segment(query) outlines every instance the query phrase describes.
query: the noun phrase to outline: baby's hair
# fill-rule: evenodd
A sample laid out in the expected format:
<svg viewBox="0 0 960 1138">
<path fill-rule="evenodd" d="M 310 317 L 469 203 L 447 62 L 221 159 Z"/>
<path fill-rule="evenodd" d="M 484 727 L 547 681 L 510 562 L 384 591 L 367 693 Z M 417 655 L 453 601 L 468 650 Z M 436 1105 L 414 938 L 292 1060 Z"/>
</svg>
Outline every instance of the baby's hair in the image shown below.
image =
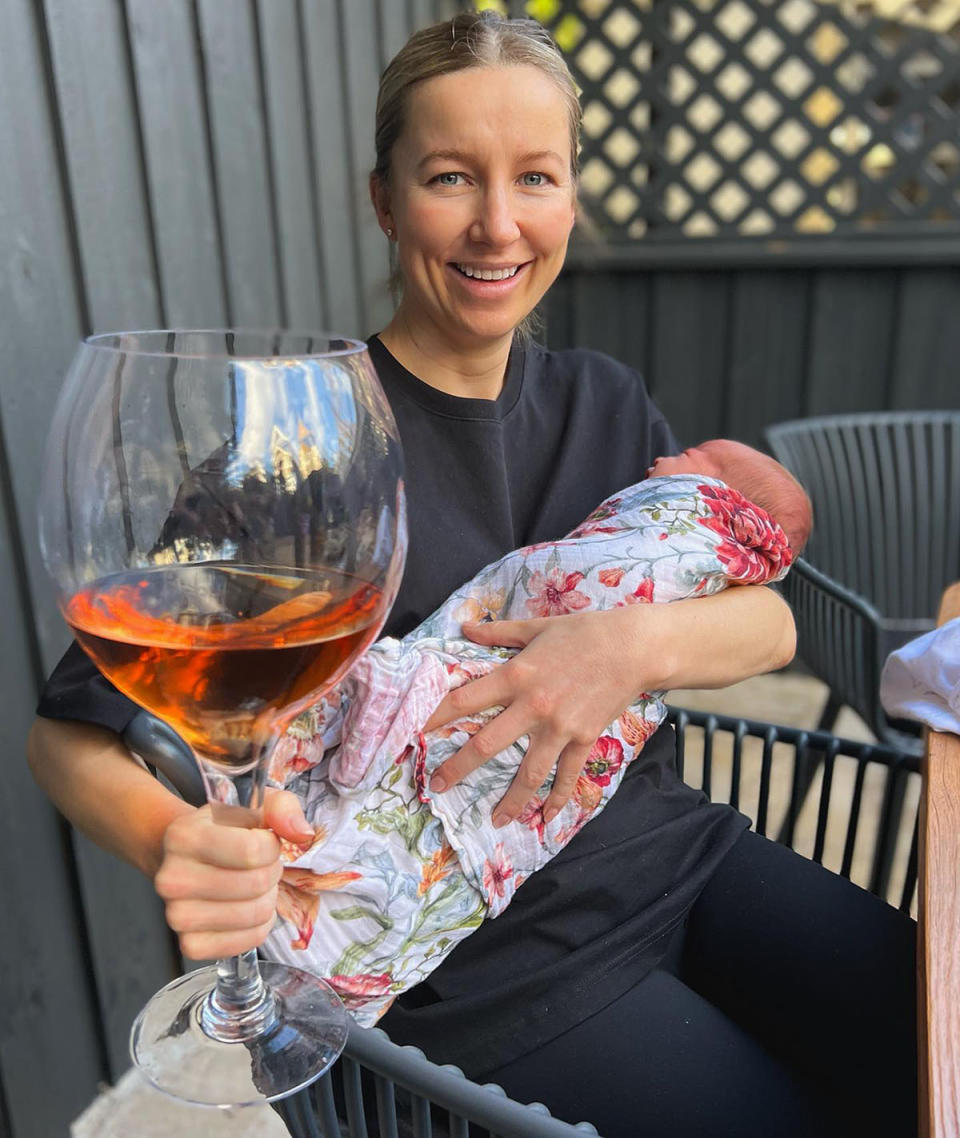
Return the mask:
<svg viewBox="0 0 960 1138">
<path fill-rule="evenodd" d="M 765 510 L 775 519 L 784 531 L 795 556 L 799 554 L 807 542 L 813 523 L 813 511 L 808 495 L 798 480 L 784 467 L 772 458 L 746 445 L 731 440 L 717 439 L 702 444 L 697 449 L 706 454 L 715 464 L 721 478 Z"/>
</svg>

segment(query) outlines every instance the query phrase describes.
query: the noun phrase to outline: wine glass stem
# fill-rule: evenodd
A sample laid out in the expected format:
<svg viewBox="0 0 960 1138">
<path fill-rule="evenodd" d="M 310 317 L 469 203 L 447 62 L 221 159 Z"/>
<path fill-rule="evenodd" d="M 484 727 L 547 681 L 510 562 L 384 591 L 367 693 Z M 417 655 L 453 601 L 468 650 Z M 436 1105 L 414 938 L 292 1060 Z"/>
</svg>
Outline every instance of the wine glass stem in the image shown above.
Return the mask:
<svg viewBox="0 0 960 1138">
<path fill-rule="evenodd" d="M 260 974 L 256 948 L 242 954 L 217 961 L 217 985 L 204 1000 L 200 1015 L 201 1026 L 207 1035 L 224 1042 L 242 1042 L 267 1033 L 278 1020 L 276 1001 L 270 990 L 264 983 Z"/>
</svg>

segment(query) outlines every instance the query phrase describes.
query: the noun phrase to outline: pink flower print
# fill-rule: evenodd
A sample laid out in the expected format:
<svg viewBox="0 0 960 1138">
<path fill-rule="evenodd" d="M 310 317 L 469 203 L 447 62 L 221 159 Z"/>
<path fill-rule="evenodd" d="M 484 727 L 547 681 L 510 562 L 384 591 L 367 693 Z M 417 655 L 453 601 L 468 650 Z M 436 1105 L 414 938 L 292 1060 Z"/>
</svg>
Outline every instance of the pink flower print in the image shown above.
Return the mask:
<svg viewBox="0 0 960 1138">
<path fill-rule="evenodd" d="M 622 527 L 618 526 L 605 525 L 600 522 L 585 521 L 568 535 L 569 538 L 578 538 L 594 534 L 612 534 L 620 532 Z"/>
<path fill-rule="evenodd" d="M 757 583 L 769 580 L 792 562 L 793 555 L 783 530 L 769 515 L 731 487 L 698 486 L 712 515 L 698 521 L 724 538 L 717 550 L 718 559 L 723 563 L 730 578 L 747 583 Z"/>
<path fill-rule="evenodd" d="M 622 579 L 625 574 L 625 570 L 621 568 L 614 568 L 612 569 L 603 569 L 598 572 L 598 580 L 604 586 L 613 588 L 619 585 Z"/>
<path fill-rule="evenodd" d="M 546 575 L 537 571 L 532 574 L 530 580 L 530 589 L 533 594 L 526 602 L 528 608 L 535 617 L 546 617 L 554 615 L 564 615 L 587 608 L 591 603 L 590 598 L 585 594 L 577 590 L 576 586 L 585 578 L 581 572 L 566 573 L 557 566 Z"/>
<path fill-rule="evenodd" d="M 497 898 L 504 898 L 509 879 L 514 876 L 514 869 L 504 850 L 503 843 L 497 843 L 494 853 L 496 860 L 486 859 L 483 874 L 483 882 L 488 904 L 492 907 L 496 902 Z"/>
<path fill-rule="evenodd" d="M 525 806 L 518 817 L 518 821 L 537 833 L 539 841 L 543 844 L 544 840 L 545 822 L 543 811 L 545 802 L 535 795 Z"/>
<path fill-rule="evenodd" d="M 642 580 L 634 592 L 626 597 L 617 607 L 641 603 L 653 603 L 654 581 L 652 577 L 647 577 Z"/>
<path fill-rule="evenodd" d="M 393 983 L 393 978 L 389 973 L 375 974 L 337 975 L 326 978 L 328 982 L 340 996 L 347 1009 L 361 1007 L 367 1002 L 389 994 Z"/>
<path fill-rule="evenodd" d="M 589 754 L 583 772 L 586 777 L 597 785 L 603 787 L 609 785 L 611 779 L 619 770 L 623 762 L 624 754 L 622 744 L 614 737 L 607 734 L 598 738 Z"/>
</svg>

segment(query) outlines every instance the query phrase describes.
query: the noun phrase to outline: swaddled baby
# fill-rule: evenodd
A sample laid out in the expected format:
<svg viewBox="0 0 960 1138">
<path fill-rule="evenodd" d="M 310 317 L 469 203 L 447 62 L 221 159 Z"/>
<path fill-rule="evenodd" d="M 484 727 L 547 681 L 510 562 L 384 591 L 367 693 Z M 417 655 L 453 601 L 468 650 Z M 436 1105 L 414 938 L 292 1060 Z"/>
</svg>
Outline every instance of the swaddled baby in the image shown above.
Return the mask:
<svg viewBox="0 0 960 1138">
<path fill-rule="evenodd" d="M 332 983 L 362 1026 L 375 1022 L 398 994 L 422 980 L 481 922 L 502 912 L 523 880 L 551 859 L 613 795 L 630 763 L 666 715 L 660 693 L 642 693 L 597 739 L 567 805 L 548 823 L 542 814 L 550 783 L 540 789 L 514 824 L 496 830 L 490 818 L 525 757 L 524 738 L 441 794 L 430 791 L 428 777 L 500 708 L 424 733 L 423 727 L 448 691 L 497 667 L 516 650 L 477 645 L 461 637 L 464 620 L 530 618 L 710 595 L 735 583 L 767 583 L 781 579 L 810 530 L 810 507 L 803 490 L 780 465 L 744 445 L 721 439 L 653 464 L 650 478 L 609 498 L 564 539 L 519 549 L 484 569 L 406 638 L 381 640 L 358 662 L 344 681 L 290 727 L 272 755 L 270 780 L 298 794 L 316 837 L 305 847 L 286 846 L 278 922 L 263 948 L 265 955 L 314 971 Z"/>
</svg>

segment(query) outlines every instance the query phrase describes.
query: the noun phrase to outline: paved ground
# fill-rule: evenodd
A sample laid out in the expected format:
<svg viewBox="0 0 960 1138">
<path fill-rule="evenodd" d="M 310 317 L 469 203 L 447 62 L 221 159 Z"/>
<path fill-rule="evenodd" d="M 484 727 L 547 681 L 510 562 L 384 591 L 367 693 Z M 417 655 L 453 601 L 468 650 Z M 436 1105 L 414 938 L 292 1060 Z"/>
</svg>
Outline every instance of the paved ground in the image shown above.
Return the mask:
<svg viewBox="0 0 960 1138">
<path fill-rule="evenodd" d="M 287 1131 L 274 1112 L 267 1107 L 222 1111 L 183 1105 L 164 1097 L 131 1071 L 114 1087 L 101 1094 L 71 1128 L 71 1138 L 250 1138 L 284 1138 Z M 670 701 L 677 705 L 766 720 L 799 727 L 814 727 L 818 721 L 826 690 L 820 682 L 795 671 L 757 678 L 717 692 L 672 692 Z M 849 738 L 871 738 L 865 727 L 855 715 L 845 712 L 836 732 Z M 722 779 L 723 758 L 715 755 L 714 772 L 717 779 Z M 831 852 L 828 846 L 825 864 L 831 863 Z M 778 808 L 774 797 L 770 809 Z"/>
</svg>

